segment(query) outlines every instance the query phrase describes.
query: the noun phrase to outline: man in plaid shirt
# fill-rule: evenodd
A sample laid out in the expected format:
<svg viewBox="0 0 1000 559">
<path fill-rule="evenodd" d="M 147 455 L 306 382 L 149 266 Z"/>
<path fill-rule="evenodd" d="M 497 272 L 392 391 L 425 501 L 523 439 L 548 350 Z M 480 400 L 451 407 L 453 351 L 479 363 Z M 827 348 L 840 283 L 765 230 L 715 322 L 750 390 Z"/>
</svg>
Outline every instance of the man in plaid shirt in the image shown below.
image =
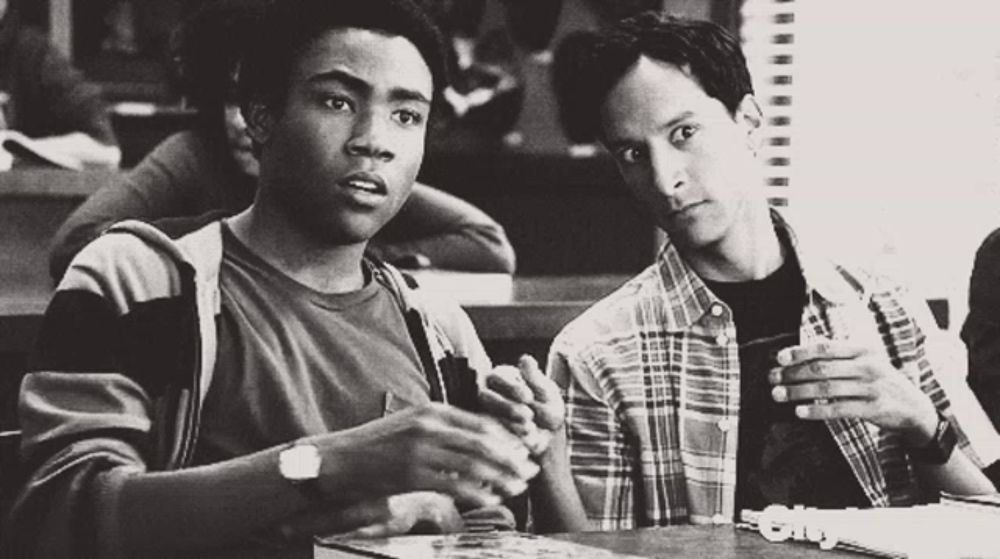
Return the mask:
<svg viewBox="0 0 1000 559">
<path fill-rule="evenodd" d="M 572 58 L 573 98 L 562 99 L 564 111 L 578 122 L 588 123 L 616 161 L 630 191 L 652 214 L 669 239 L 655 263 L 567 326 L 554 342 L 547 371 L 563 391 L 564 400 L 553 398 L 531 363 L 521 363 L 528 388 L 523 399 L 555 437 L 533 488 L 536 524 L 542 530 L 617 529 L 667 524 L 732 522 L 741 509 L 760 509 L 772 503 L 830 508 L 907 505 L 934 498 L 938 491 L 985 494 L 994 488 L 981 470 L 1000 458 L 1000 440 L 965 384 L 963 363 L 948 352 L 924 303 L 884 279 L 830 262 L 801 238 L 765 199 L 756 151 L 763 119 L 738 41 L 716 25 L 647 13 L 626 21 L 583 44 Z M 515 395 L 510 383 L 493 380 L 493 388 Z"/>
</svg>

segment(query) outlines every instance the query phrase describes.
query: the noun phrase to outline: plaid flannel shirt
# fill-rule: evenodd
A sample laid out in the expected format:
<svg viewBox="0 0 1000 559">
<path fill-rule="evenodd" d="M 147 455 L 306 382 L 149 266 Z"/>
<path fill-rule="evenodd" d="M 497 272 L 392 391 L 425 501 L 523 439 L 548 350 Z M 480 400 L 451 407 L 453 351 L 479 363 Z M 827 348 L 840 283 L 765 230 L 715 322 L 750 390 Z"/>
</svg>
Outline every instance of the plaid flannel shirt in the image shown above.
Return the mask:
<svg viewBox="0 0 1000 559">
<path fill-rule="evenodd" d="M 728 306 L 714 296 L 668 241 L 656 263 L 569 324 L 553 342 L 548 374 L 565 390 L 570 460 L 575 482 L 593 527 L 606 530 L 681 523 L 728 523 L 734 518 L 740 388 L 740 375 L 736 329 Z M 777 229 L 797 255 L 808 290 L 799 333 L 803 343 L 831 337 L 876 336 L 895 367 L 928 394 L 940 412 L 957 428 L 960 448 L 981 468 L 1000 458 L 1000 440 L 964 383 L 964 357 L 948 350 L 923 300 L 914 302 L 906 292 L 883 279 L 847 270 L 806 251 L 778 212 L 772 214 Z M 825 422 L 872 506 L 906 505 L 922 498 L 899 435 L 858 419 L 844 419 Z"/>
</svg>

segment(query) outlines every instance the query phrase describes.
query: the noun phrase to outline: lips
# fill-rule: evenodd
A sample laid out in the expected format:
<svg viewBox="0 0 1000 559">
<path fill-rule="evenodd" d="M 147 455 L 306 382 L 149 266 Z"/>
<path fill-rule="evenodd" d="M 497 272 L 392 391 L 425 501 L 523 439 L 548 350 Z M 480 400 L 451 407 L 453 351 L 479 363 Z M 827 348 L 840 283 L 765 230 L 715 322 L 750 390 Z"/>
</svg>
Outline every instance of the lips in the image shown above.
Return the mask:
<svg viewBox="0 0 1000 559">
<path fill-rule="evenodd" d="M 695 202 L 683 206 L 679 208 L 671 210 L 668 214 L 672 217 L 680 217 L 690 213 L 692 209 L 693 210 L 703 204 L 703 202 Z"/>
<path fill-rule="evenodd" d="M 388 190 L 385 180 L 378 174 L 367 172 L 355 172 L 341 178 L 337 183 L 349 197 L 357 203 L 363 205 L 374 205 L 378 203 L 388 194 Z"/>
<path fill-rule="evenodd" d="M 338 184 L 346 188 L 355 189 L 374 194 L 387 194 L 388 190 L 384 179 L 380 176 L 374 173 L 364 172 L 358 172 L 347 175 L 340 180 Z"/>
</svg>

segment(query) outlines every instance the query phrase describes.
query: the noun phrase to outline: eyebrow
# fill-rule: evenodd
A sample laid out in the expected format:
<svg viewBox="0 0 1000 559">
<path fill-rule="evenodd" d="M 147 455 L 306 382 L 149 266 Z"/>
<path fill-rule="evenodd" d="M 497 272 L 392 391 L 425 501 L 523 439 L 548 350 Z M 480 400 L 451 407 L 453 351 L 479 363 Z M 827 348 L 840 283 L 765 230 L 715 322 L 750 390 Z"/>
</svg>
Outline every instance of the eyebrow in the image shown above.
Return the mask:
<svg viewBox="0 0 1000 559">
<path fill-rule="evenodd" d="M 678 124 L 696 115 L 692 110 L 685 110 L 674 117 L 658 128 L 658 130 L 668 130 L 674 127 Z M 610 151 L 612 151 L 629 145 L 633 143 L 633 141 L 628 139 L 616 139 L 611 141 L 607 141 L 605 144 Z"/>
<path fill-rule="evenodd" d="M 327 82 L 336 82 L 341 84 L 355 92 L 368 95 L 373 89 L 370 83 L 344 70 L 334 69 L 309 76 L 306 81 L 310 84 L 315 84 Z M 391 101 L 410 101 L 431 105 L 431 100 L 421 92 L 414 89 L 402 87 L 393 87 L 388 94 Z"/>
</svg>

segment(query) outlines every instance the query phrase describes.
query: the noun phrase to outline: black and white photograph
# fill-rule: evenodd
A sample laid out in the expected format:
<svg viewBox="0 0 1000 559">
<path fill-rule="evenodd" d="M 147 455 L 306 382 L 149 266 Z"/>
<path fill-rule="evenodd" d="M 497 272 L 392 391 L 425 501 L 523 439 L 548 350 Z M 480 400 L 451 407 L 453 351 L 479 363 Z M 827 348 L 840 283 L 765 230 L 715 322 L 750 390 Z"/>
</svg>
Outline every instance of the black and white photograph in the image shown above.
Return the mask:
<svg viewBox="0 0 1000 559">
<path fill-rule="evenodd" d="M 1000 4 L 993 0 L 152 0 L 0 0 L 0 559 L 207 558 L 792 558 L 1000 559 Z"/>
</svg>

